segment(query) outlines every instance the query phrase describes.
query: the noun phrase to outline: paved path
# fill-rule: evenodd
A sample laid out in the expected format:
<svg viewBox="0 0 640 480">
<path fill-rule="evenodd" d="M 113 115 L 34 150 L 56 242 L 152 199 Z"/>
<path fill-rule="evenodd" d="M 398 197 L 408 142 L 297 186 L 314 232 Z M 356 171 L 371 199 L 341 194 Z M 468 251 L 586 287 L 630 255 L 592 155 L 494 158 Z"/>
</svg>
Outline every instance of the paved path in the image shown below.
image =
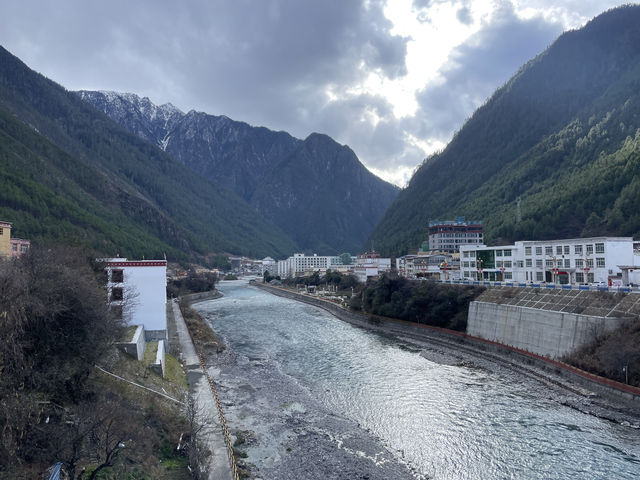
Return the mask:
<svg viewBox="0 0 640 480">
<path fill-rule="evenodd" d="M 199 434 L 200 439 L 211 452 L 208 468 L 209 468 L 209 480 L 233 480 L 233 475 L 228 455 L 228 450 L 224 438 L 215 400 L 207 381 L 177 302 L 173 299 L 172 304 L 173 318 L 177 332 L 183 361 L 186 365 L 187 377 L 191 392 L 195 399 L 200 424 L 204 425 Z"/>
</svg>

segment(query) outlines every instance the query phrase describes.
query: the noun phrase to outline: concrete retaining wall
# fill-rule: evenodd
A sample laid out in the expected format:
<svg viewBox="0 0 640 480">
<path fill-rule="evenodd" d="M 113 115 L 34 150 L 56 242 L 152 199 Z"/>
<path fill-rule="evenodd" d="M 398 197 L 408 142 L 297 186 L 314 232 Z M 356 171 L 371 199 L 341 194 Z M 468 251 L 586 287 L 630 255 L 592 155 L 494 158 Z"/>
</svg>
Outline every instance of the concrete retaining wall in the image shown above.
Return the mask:
<svg viewBox="0 0 640 480">
<path fill-rule="evenodd" d="M 185 301 L 188 303 L 192 303 L 218 298 L 223 296 L 222 293 L 217 290 L 211 290 L 211 291 L 195 293 L 181 296 L 180 299 L 181 301 Z"/>
<path fill-rule="evenodd" d="M 131 341 L 129 342 L 121 342 L 116 345 L 126 353 L 135 357 L 136 357 L 139 362 L 143 359 L 146 346 L 146 340 L 144 326 L 142 325 L 138 325 Z"/>
<path fill-rule="evenodd" d="M 155 363 L 149 366 L 160 375 L 164 377 L 165 375 L 165 340 L 159 340 L 156 355 Z"/>
<path fill-rule="evenodd" d="M 624 318 L 591 316 L 516 306 L 475 301 L 470 304 L 467 329 L 467 334 L 507 345 L 554 359 L 561 358 L 606 332 L 617 328 L 630 319 Z"/>
</svg>

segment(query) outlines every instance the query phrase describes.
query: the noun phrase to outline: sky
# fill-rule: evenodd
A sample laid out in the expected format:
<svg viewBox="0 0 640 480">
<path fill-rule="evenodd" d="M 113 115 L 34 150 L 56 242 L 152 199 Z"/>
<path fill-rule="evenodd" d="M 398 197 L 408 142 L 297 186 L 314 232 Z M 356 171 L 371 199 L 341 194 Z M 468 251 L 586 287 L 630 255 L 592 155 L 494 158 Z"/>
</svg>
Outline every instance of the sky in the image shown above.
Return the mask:
<svg viewBox="0 0 640 480">
<path fill-rule="evenodd" d="M 188 0 L 181 2 L 164 0 L 112 1 L 49 0 L 15 1 L 0 1 L 0 44 L 31 67 L 70 90 L 106 90 L 135 93 L 159 105 L 169 103 L 186 112 L 192 109 L 290 133 L 301 140 L 314 132 L 328 134 L 338 142 L 350 146 L 370 171 L 397 185 L 404 186 L 423 159 L 445 147 L 452 136 L 481 105 L 525 63 L 546 49 L 564 31 L 579 28 L 595 16 L 627 1 L 581 0 Z"/>
</svg>

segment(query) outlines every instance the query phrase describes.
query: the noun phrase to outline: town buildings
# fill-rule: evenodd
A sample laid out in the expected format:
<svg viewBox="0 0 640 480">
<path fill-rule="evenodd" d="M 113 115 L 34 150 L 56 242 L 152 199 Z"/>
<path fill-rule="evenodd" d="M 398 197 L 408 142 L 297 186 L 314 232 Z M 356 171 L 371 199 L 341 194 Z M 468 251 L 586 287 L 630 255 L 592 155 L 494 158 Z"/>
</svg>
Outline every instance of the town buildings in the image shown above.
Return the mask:
<svg viewBox="0 0 640 480">
<path fill-rule="evenodd" d="M 571 239 L 536 241 L 519 241 L 511 245 L 489 247 L 485 245 L 460 245 L 460 255 L 462 278 L 470 280 L 507 281 L 530 283 L 544 282 L 559 284 L 585 284 L 600 282 L 606 285 L 617 286 L 640 282 L 640 258 L 635 251 L 632 237 L 593 237 Z M 638 271 L 634 271 L 633 265 L 638 265 Z"/>
<path fill-rule="evenodd" d="M 340 256 L 320 256 L 316 254 L 308 256 L 302 253 L 294 253 L 294 255 L 284 260 L 278 261 L 277 268 L 278 275 L 282 278 L 287 278 L 291 277 L 309 275 L 316 271 L 323 272 L 328 269 L 337 270 L 344 265 Z M 352 263 L 355 264 L 356 258 L 351 256 Z"/>
<path fill-rule="evenodd" d="M 306 276 L 318 272 L 323 273 L 328 269 L 346 274 L 350 273 L 355 275 L 362 282 L 366 282 L 366 279 L 378 275 L 382 272 L 391 270 L 391 258 L 381 258 L 378 252 L 368 252 L 357 256 L 349 256 L 347 262 L 344 261 L 343 256 L 320 256 L 316 254 L 308 256 L 302 253 L 296 253 L 292 256 L 286 259 L 277 262 L 277 273 L 282 278 L 289 278 L 299 276 Z"/>
<path fill-rule="evenodd" d="M 9 222 L 0 221 L 0 258 L 13 258 L 18 257 L 27 252 L 30 247 L 30 241 L 25 239 L 15 238 L 11 238 L 12 224 Z"/>
</svg>

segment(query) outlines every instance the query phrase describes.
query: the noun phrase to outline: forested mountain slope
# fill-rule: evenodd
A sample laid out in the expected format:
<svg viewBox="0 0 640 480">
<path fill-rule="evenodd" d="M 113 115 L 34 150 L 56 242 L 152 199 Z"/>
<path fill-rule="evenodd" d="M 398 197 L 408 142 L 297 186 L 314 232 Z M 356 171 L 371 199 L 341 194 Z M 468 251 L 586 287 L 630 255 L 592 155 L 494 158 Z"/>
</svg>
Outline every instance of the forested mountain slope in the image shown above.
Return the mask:
<svg viewBox="0 0 640 480">
<path fill-rule="evenodd" d="M 256 208 L 266 219 L 274 222 L 293 239 L 301 250 L 325 254 L 360 251 L 366 239 L 398 192 L 397 187 L 381 180 L 366 169 L 348 147 L 341 146 L 327 136 L 314 134 L 302 142 L 285 132 L 278 132 L 232 120 L 225 116 L 216 116 L 194 111 L 184 113 L 169 104 L 156 106 L 149 99 L 126 93 L 79 91 L 77 95 L 105 113 L 129 131 L 157 145 L 182 163 L 209 180 L 232 190 Z"/>
<path fill-rule="evenodd" d="M 442 152 L 426 159 L 378 225 L 371 237 L 385 253 L 400 254 L 418 246 L 427 236 L 429 219 L 447 219 L 459 216 L 484 220 L 488 242 L 509 242 L 521 239 L 567 238 L 588 235 L 637 235 L 640 231 L 640 43 L 640 6 L 624 6 L 609 11 L 597 17 L 581 29 L 564 33 L 544 52 L 526 64 L 471 117 Z M 521 200 L 521 222 L 517 217 L 517 198 Z"/>
<path fill-rule="evenodd" d="M 58 85 L 33 71 L 4 49 L 0 48 L 0 210 L 0 217 L 15 224 L 16 234 L 36 240 L 43 239 L 86 243 L 106 254 L 118 253 L 134 257 L 159 257 L 165 252 L 174 259 L 201 258 L 213 252 L 225 252 L 261 256 L 283 256 L 296 247 L 281 230 L 263 219 L 237 195 L 212 184 L 149 143 L 127 132 L 109 118 Z"/>
<path fill-rule="evenodd" d="M 253 195 L 252 204 L 269 220 L 282 227 L 298 244 L 306 246 L 315 252 L 325 252 L 337 254 L 346 251 L 354 253 L 362 251 L 367 234 L 396 196 L 397 188 L 373 175 L 360 163 L 355 154 L 349 147 L 340 145 L 328 136 L 320 134 L 312 134 L 266 176 Z"/>
</svg>

